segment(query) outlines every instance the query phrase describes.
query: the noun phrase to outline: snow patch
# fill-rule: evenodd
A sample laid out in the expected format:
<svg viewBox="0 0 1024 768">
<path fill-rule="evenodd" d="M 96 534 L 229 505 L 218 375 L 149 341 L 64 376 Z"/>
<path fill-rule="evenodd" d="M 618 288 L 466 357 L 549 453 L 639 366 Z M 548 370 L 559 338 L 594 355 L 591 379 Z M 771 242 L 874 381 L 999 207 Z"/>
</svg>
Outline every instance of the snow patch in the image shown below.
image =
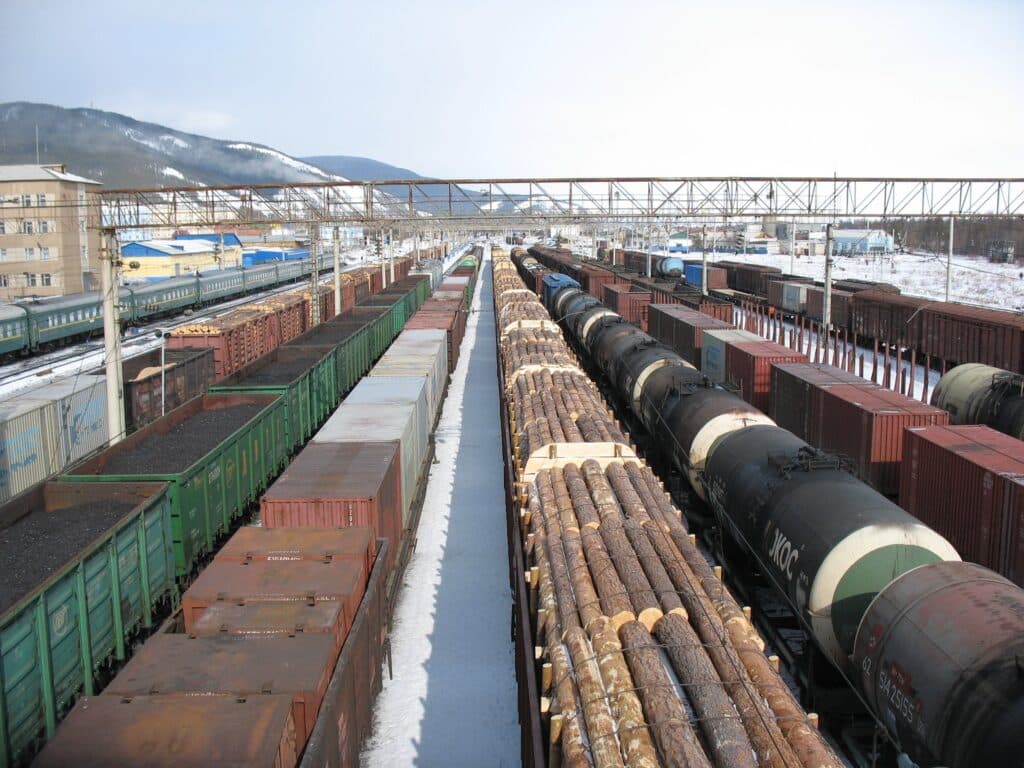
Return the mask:
<svg viewBox="0 0 1024 768">
<path fill-rule="evenodd" d="M 172 177 L 177 178 L 183 180 L 185 179 L 184 175 L 176 169 L 171 167 L 165 167 L 162 171 L 163 175 Z"/>
<path fill-rule="evenodd" d="M 316 167 L 290 157 L 278 151 L 245 143 L 235 143 L 227 146 L 231 149 L 247 151 L 266 155 L 294 169 L 332 181 L 349 181 L 346 178 L 327 173 Z"/>
<path fill-rule="evenodd" d="M 177 148 L 186 149 L 190 148 L 191 145 L 183 140 L 171 135 L 160 135 L 160 141 L 171 144 Z"/>
</svg>

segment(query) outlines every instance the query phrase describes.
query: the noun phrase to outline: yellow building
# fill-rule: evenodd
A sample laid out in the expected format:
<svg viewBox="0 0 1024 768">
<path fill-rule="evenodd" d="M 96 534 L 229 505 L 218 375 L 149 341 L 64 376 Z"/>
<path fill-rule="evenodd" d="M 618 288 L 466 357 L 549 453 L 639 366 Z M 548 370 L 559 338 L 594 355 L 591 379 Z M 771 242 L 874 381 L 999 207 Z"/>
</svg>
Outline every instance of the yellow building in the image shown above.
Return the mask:
<svg viewBox="0 0 1024 768">
<path fill-rule="evenodd" d="M 95 227 L 99 209 L 97 195 L 100 183 L 65 172 L 64 165 L 0 165 L 0 300 L 8 301 L 26 296 L 54 296 L 96 289 L 99 282 L 99 234 Z"/>
<path fill-rule="evenodd" d="M 242 266 L 242 247 L 199 239 L 176 239 L 172 240 L 153 240 L 128 243 L 122 246 L 122 275 L 127 280 L 173 277 L 229 267 Z"/>
</svg>

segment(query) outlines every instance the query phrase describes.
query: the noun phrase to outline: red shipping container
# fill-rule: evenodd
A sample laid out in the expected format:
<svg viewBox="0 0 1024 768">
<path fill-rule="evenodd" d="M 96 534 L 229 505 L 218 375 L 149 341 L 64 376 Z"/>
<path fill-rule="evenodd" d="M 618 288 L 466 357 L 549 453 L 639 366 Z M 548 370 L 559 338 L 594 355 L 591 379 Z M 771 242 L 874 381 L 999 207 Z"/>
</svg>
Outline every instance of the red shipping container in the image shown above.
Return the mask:
<svg viewBox="0 0 1024 768">
<path fill-rule="evenodd" d="M 365 589 L 367 574 L 360 561 L 253 561 L 248 563 L 214 560 L 200 574 L 182 597 L 183 616 L 186 632 L 191 632 L 194 623 L 208 606 L 225 601 L 238 603 L 296 601 L 311 603 L 326 600 L 343 603 L 346 613 L 346 621 L 350 626 Z"/>
<path fill-rule="evenodd" d="M 900 483 L 900 504 L 908 512 L 949 540 L 964 560 L 982 564 L 1024 587 L 1024 442 L 982 425 L 913 427 L 906 431 Z"/>
<path fill-rule="evenodd" d="M 644 309 L 651 303 L 652 295 L 649 290 L 638 290 L 635 286 L 618 283 L 608 283 L 603 286 L 603 302 L 610 308 L 619 314 L 626 321 L 640 326 L 645 316 Z"/>
<path fill-rule="evenodd" d="M 82 697 L 32 765 L 44 768 L 65 768 L 72 765 L 81 768 L 205 768 L 218 765 L 292 767 L 296 765 L 301 748 L 297 743 L 291 696 L 285 695 L 263 695 L 244 698 L 229 696 L 182 697 L 140 696 L 128 699 L 111 696 Z"/>
<path fill-rule="evenodd" d="M 156 694 L 179 697 L 220 694 L 242 697 L 276 694 L 290 694 L 298 744 L 304 745 L 313 731 L 317 713 L 331 677 L 337 656 L 334 638 L 326 633 L 262 638 L 256 641 L 236 636 L 210 637 L 192 637 L 182 634 L 158 633 L 145 642 L 102 693 L 107 696 L 127 697 Z"/>
<path fill-rule="evenodd" d="M 388 540 L 387 574 L 392 569 L 403 534 L 402 517 L 401 462 L 398 441 L 367 443 L 310 443 L 268 490 L 261 501 L 262 524 L 267 528 L 288 527 L 322 528 L 330 527 L 370 526 L 376 537 Z"/>
<path fill-rule="evenodd" d="M 734 326 L 726 322 L 706 315 L 680 304 L 653 304 L 648 305 L 648 322 L 651 335 L 673 350 L 687 361 L 699 367 L 701 361 L 702 329 L 729 329 Z"/>
<path fill-rule="evenodd" d="M 330 528 L 282 527 L 278 528 L 245 526 L 237 531 L 214 557 L 220 560 L 246 562 L 254 560 L 322 560 L 337 559 L 362 561 L 368 574 L 373 565 L 376 549 L 375 532 L 372 527 L 334 527 Z"/>
<path fill-rule="evenodd" d="M 208 606 L 192 625 L 191 635 L 198 637 L 209 636 L 236 635 L 257 639 L 282 635 L 325 633 L 331 635 L 336 648 L 339 653 L 350 629 L 344 605 L 336 601 L 324 601 L 311 604 L 297 601 L 240 604 L 218 603 Z"/>
<path fill-rule="evenodd" d="M 727 342 L 725 359 L 726 381 L 740 388 L 741 397 L 756 408 L 767 414 L 769 410 L 772 365 L 778 363 L 806 363 L 808 359 L 804 354 L 770 341 L 749 341 L 747 342 Z"/>
<path fill-rule="evenodd" d="M 838 383 L 855 385 L 865 389 L 878 389 L 877 385 L 843 369 L 824 364 L 802 363 L 777 363 L 772 366 L 768 415 L 780 426 L 788 430 L 801 439 L 814 444 L 818 439 L 823 401 L 823 387 Z"/>
<path fill-rule="evenodd" d="M 852 459 L 858 476 L 883 494 L 894 496 L 899 492 L 899 473 L 903 452 L 904 429 L 911 427 L 948 424 L 949 416 L 947 412 L 882 388 L 870 389 L 848 384 L 835 384 L 824 387 L 822 416 L 817 445 L 824 450 L 840 453 Z"/>
</svg>

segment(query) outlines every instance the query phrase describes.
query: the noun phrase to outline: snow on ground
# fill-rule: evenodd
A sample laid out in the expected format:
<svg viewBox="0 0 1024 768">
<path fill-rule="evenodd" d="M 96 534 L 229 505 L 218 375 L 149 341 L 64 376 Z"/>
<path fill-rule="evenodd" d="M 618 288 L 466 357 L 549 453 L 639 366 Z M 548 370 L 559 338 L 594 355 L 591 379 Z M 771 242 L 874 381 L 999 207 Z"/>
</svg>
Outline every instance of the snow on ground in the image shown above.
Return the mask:
<svg viewBox="0 0 1024 768">
<path fill-rule="evenodd" d="M 365 747 L 361 763 L 372 768 L 396 766 L 511 766 L 520 764 L 520 739 L 512 641 L 510 637 L 511 595 L 508 583 L 503 468 L 499 434 L 494 320 L 491 296 L 491 269 L 489 260 L 482 271 L 457 370 L 453 374 L 436 437 L 436 462 L 430 474 L 416 546 L 396 608 L 391 636 L 394 680 L 387 680 L 375 706 L 373 732 Z"/>
<path fill-rule="evenodd" d="M 891 283 L 899 287 L 903 293 L 944 301 L 946 280 L 946 255 L 915 252 L 883 256 L 836 256 L 833 263 L 833 279 L 855 278 Z M 953 255 L 950 300 L 1024 312 L 1024 267 L 1012 264 L 993 264 L 982 258 Z M 789 273 L 791 261 L 789 255 L 738 254 L 708 253 L 708 261 L 731 260 L 777 267 Z M 792 273 L 824 280 L 824 255 L 795 257 L 792 262 Z M 691 251 L 685 258 L 700 258 L 700 251 Z"/>
<path fill-rule="evenodd" d="M 167 166 L 162 171 L 163 175 L 172 177 L 184 180 L 185 178 L 183 174 L 175 168 Z"/>
<path fill-rule="evenodd" d="M 265 147 L 257 146 L 245 143 L 235 143 L 227 146 L 231 149 L 246 151 L 266 155 L 282 163 L 299 171 L 334 181 L 348 181 L 343 177 L 327 173 L 317 167 L 293 158 L 275 150 Z"/>
</svg>

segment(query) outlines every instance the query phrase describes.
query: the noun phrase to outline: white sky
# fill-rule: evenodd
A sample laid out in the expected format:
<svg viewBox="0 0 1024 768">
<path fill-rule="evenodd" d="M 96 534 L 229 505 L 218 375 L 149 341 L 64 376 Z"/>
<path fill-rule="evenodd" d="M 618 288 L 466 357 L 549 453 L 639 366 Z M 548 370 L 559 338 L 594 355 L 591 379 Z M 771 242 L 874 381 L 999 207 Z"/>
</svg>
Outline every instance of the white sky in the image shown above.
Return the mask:
<svg viewBox="0 0 1024 768">
<path fill-rule="evenodd" d="M 367 156 L 437 177 L 635 175 L 1024 175 L 1024 2 L 847 2 L 628 0 L 490 2 L 486 0 L 238 2 L 223 0 L 160 2 L 0 0 L 4 31 L 0 101 L 26 100 L 106 109 L 206 135 L 264 143 L 293 155 L 346 154 Z"/>
</svg>

